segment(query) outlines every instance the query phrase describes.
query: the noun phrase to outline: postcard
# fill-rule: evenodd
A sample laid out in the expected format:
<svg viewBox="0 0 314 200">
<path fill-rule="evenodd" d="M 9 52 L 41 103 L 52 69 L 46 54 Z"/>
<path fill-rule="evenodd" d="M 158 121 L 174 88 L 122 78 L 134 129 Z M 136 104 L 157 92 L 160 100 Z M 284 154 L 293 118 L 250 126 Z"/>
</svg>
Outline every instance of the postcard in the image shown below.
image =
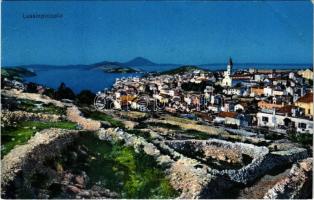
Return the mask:
<svg viewBox="0 0 314 200">
<path fill-rule="evenodd" d="M 313 199 L 313 193 L 313 23 L 313 6 L 311 1 L 138 1 L 1 1 L 1 198 L 6 199 L 228 199 Z"/>
</svg>

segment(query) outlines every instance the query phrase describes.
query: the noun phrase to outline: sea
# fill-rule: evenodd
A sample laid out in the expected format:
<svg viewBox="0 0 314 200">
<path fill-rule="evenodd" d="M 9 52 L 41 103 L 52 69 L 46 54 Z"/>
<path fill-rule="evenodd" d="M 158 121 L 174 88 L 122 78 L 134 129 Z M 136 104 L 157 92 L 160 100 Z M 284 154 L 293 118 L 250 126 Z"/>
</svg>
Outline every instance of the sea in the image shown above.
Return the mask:
<svg viewBox="0 0 314 200">
<path fill-rule="evenodd" d="M 56 89 L 63 82 L 69 87 L 76 93 L 78 93 L 82 90 L 89 90 L 95 93 L 111 88 L 117 78 L 130 77 L 139 77 L 143 76 L 146 72 L 160 72 L 176 68 L 182 65 L 158 65 L 154 66 L 139 66 L 133 67 L 143 71 L 143 73 L 106 73 L 100 70 L 90 70 L 83 67 L 73 67 L 69 68 L 65 67 L 64 68 L 60 67 L 57 68 L 49 67 L 31 69 L 38 75 L 32 77 L 28 77 L 24 80 L 27 82 L 32 82 Z M 298 69 L 312 68 L 312 64 L 234 64 L 234 70 L 253 68 L 260 69 L 289 69 L 293 70 Z M 199 67 L 204 69 L 213 71 L 222 70 L 226 70 L 226 64 L 212 64 L 208 65 L 200 65 Z"/>
</svg>

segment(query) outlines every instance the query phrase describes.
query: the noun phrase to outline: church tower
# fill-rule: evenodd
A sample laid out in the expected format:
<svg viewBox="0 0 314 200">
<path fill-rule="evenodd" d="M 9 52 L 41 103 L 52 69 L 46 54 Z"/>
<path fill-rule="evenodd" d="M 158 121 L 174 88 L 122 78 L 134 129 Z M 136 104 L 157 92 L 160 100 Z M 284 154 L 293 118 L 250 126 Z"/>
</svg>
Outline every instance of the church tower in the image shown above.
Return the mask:
<svg viewBox="0 0 314 200">
<path fill-rule="evenodd" d="M 231 57 L 230 57 L 228 61 L 227 69 L 228 70 L 224 71 L 224 77 L 221 83 L 222 86 L 225 87 L 231 87 L 232 85 L 232 81 L 233 81 L 231 76 L 232 72 L 233 64 Z"/>
<path fill-rule="evenodd" d="M 232 70 L 233 66 L 232 58 L 230 57 L 228 61 L 227 70 L 227 74 L 230 76 L 232 74 Z"/>
</svg>

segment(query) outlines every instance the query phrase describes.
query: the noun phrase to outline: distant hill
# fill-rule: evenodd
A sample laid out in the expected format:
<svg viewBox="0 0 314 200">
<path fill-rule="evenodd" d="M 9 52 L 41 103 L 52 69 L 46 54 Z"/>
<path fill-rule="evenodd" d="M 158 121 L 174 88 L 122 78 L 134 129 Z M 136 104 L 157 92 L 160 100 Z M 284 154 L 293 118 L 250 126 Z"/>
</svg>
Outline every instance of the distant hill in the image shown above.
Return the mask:
<svg viewBox="0 0 314 200">
<path fill-rule="evenodd" d="M 137 57 L 127 62 L 109 61 L 104 61 L 96 63 L 90 64 L 84 64 L 64 65 L 57 65 L 37 64 L 24 65 L 16 66 L 8 66 L 5 68 L 12 68 L 21 67 L 27 69 L 41 70 L 44 69 L 79 69 L 77 68 L 89 70 L 95 69 L 114 68 L 131 68 L 135 71 L 141 71 L 133 67 L 137 67 L 148 66 L 146 67 L 153 66 L 180 66 L 177 64 L 161 64 L 155 63 L 143 57 Z"/>
<path fill-rule="evenodd" d="M 196 70 L 200 70 L 200 72 L 207 72 L 207 71 L 199 67 L 191 65 L 185 65 L 187 66 L 182 66 L 175 69 L 173 69 L 159 73 L 162 75 L 169 75 L 180 74 L 188 72 L 192 72 Z"/>
<path fill-rule="evenodd" d="M 97 63 L 90 65 L 89 65 L 88 69 L 93 70 L 101 70 L 108 73 L 133 73 L 140 72 L 142 71 L 137 69 L 127 66 L 129 65 L 123 64 L 125 63 L 115 62 L 104 61 L 102 62 Z"/>
<path fill-rule="evenodd" d="M 145 58 L 141 57 L 137 57 L 127 62 L 123 63 L 124 65 L 129 66 L 154 66 L 159 64 L 154 63 L 151 61 Z"/>
</svg>

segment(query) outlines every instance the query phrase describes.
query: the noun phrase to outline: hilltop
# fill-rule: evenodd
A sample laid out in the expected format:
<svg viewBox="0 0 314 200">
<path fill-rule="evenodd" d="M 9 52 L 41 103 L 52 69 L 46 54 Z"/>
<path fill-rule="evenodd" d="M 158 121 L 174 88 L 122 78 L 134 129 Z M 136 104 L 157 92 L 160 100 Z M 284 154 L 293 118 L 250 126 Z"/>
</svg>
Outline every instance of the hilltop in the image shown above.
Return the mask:
<svg viewBox="0 0 314 200">
<path fill-rule="evenodd" d="M 141 57 L 137 57 L 127 62 L 123 63 L 124 65 L 129 66 L 150 66 L 159 65 L 145 58 Z"/>
<path fill-rule="evenodd" d="M 188 72 L 192 72 L 196 70 L 199 70 L 201 72 L 207 72 L 207 71 L 197 66 L 191 65 L 184 65 L 186 66 L 182 66 L 178 68 L 177 68 L 162 72 L 159 74 L 165 75 L 169 75 L 180 74 Z"/>
</svg>

